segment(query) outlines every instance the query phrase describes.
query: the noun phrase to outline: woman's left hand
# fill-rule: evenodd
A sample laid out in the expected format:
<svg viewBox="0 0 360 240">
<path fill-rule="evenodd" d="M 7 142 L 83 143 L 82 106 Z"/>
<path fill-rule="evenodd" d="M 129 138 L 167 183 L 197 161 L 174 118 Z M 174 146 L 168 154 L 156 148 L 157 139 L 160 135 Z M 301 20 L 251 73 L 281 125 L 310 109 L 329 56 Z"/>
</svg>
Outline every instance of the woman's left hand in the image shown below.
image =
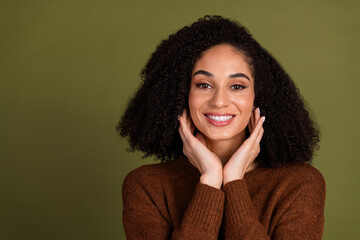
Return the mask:
<svg viewBox="0 0 360 240">
<path fill-rule="evenodd" d="M 265 117 L 260 117 L 260 111 L 258 107 L 254 111 L 250 119 L 249 125 L 249 129 L 251 134 L 249 138 L 245 140 L 238 150 L 236 151 L 223 168 L 223 187 L 227 183 L 235 180 L 242 179 L 247 171 L 252 170 L 248 167 L 250 167 L 259 153 L 260 151 L 260 142 L 264 132 L 263 125 L 264 120 L 265 122 Z"/>
</svg>

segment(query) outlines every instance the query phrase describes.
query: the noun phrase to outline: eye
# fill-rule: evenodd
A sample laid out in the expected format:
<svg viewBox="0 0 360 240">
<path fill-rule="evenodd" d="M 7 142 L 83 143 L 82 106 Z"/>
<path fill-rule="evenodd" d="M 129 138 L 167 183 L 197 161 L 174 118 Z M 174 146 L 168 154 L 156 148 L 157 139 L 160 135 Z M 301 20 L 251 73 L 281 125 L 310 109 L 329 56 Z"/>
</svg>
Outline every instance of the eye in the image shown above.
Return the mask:
<svg viewBox="0 0 360 240">
<path fill-rule="evenodd" d="M 199 88 L 203 88 L 203 89 L 207 88 L 211 88 L 212 87 L 208 84 L 204 83 L 200 83 L 195 85 Z"/>
<path fill-rule="evenodd" d="M 246 88 L 245 87 L 241 85 L 237 84 L 233 85 L 230 87 L 230 89 L 239 90 Z"/>
</svg>

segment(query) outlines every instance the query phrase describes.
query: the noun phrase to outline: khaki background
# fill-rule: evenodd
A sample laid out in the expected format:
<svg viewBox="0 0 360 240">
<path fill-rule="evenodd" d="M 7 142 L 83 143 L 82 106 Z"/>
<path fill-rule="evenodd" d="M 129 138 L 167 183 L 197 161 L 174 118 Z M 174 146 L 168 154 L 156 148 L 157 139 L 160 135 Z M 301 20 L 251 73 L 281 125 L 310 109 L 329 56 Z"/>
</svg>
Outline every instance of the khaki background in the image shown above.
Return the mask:
<svg viewBox="0 0 360 240">
<path fill-rule="evenodd" d="M 161 39 L 165 38 L 172 32 L 206 14 L 220 14 L 238 20 L 248 27 L 258 41 L 278 59 L 293 78 L 313 111 L 322 129 L 321 149 L 314 158 L 314 165 L 324 174 L 327 184 L 326 221 L 324 239 L 360 239 L 360 207 L 359 168 L 360 164 L 359 143 L 359 92 L 360 18 L 358 1 L 233 0 L 173 1 L 88 0 L 18 1 L 0 2 L 0 110 L 0 239 L 6 240 L 19 239 L 125 239 L 121 219 L 122 204 L 121 199 L 122 180 L 129 170 L 153 160 L 142 160 L 139 153 L 126 153 L 126 140 L 120 138 L 115 131 L 115 126 L 129 98 L 139 84 L 139 72 Z"/>
</svg>

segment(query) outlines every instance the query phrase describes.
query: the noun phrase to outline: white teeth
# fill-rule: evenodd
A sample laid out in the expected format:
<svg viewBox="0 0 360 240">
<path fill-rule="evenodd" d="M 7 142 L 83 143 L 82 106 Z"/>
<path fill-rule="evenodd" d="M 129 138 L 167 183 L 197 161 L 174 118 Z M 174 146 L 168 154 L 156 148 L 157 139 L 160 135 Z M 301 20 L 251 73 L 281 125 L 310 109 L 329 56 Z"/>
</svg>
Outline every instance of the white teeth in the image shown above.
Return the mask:
<svg viewBox="0 0 360 240">
<path fill-rule="evenodd" d="M 222 116 L 206 115 L 206 116 L 215 121 L 220 122 L 228 121 L 230 119 L 234 117 L 231 115 Z"/>
</svg>

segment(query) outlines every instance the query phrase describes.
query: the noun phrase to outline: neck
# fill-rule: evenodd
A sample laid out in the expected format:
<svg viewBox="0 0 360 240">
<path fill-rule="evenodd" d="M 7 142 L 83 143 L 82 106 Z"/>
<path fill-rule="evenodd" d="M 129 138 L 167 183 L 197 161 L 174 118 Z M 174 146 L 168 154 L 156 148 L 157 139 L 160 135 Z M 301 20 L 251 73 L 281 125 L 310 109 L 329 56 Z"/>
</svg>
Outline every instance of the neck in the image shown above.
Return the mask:
<svg viewBox="0 0 360 240">
<path fill-rule="evenodd" d="M 232 156 L 239 148 L 243 143 L 245 139 L 245 134 L 242 135 L 235 137 L 237 138 L 222 140 L 216 140 L 206 139 L 206 143 L 207 147 L 219 157 L 223 164 L 224 166 Z"/>
</svg>

